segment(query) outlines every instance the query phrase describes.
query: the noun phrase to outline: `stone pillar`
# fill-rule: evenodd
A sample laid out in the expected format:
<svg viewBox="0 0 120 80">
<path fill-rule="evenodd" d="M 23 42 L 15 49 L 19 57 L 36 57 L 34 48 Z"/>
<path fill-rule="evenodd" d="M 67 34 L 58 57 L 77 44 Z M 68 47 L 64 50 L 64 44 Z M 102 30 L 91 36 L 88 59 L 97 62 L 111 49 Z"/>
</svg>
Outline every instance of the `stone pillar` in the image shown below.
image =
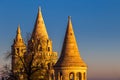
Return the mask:
<svg viewBox="0 0 120 80">
<path fill-rule="evenodd" d="M 82 80 L 84 80 L 84 73 L 82 71 L 81 74 Z"/>
<path fill-rule="evenodd" d="M 51 75 L 49 73 L 49 80 L 51 80 Z"/>
<path fill-rule="evenodd" d="M 57 75 L 57 79 L 60 80 L 60 71 Z"/>
<path fill-rule="evenodd" d="M 63 71 L 62 76 L 63 74 L 62 78 L 63 76 L 62 80 L 69 80 L 69 73 L 67 71 Z"/>
<path fill-rule="evenodd" d="M 87 80 L 87 76 L 86 72 L 84 72 L 85 76 L 84 74 L 85 78 L 85 80 Z"/>
<path fill-rule="evenodd" d="M 74 80 L 76 80 L 76 73 L 74 73 Z"/>
</svg>

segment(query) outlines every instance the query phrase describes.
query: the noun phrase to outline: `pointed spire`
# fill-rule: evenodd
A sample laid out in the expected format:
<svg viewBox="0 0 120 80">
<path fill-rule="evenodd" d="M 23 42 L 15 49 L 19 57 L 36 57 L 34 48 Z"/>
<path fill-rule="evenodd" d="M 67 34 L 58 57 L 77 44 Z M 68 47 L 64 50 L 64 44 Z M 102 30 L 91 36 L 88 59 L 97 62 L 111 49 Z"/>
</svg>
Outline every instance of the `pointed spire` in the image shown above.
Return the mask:
<svg viewBox="0 0 120 80">
<path fill-rule="evenodd" d="M 13 46 L 25 46 L 21 33 L 20 25 L 19 24 L 16 32 L 16 36 L 14 40 Z"/>
<path fill-rule="evenodd" d="M 38 9 L 38 13 L 35 24 L 34 29 L 32 34 L 32 38 L 38 38 L 36 39 L 44 38 L 48 38 L 48 35 L 45 24 L 44 25 L 44 21 L 42 15 L 42 14 L 40 6 Z"/>
<path fill-rule="evenodd" d="M 77 44 L 74 33 L 72 26 L 71 18 L 69 15 L 68 20 L 67 28 L 66 32 L 63 45 L 61 55 L 58 61 L 55 66 L 56 67 L 61 67 L 59 66 L 66 67 L 77 67 L 75 66 L 80 67 L 85 67 L 86 65 L 81 58 L 80 55 Z"/>
<path fill-rule="evenodd" d="M 17 29 L 16 36 L 16 40 L 22 39 L 20 27 L 20 24 L 19 24 Z"/>
</svg>

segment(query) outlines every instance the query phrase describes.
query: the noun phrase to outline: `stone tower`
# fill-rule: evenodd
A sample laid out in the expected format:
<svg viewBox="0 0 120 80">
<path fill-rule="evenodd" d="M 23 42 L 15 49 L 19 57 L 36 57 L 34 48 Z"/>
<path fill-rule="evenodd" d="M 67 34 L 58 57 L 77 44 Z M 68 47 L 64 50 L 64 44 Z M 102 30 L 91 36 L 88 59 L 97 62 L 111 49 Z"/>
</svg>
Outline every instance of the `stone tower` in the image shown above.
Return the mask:
<svg viewBox="0 0 120 80">
<path fill-rule="evenodd" d="M 80 56 L 80 55 L 77 44 L 74 33 L 72 26 L 71 18 L 69 17 L 68 16 L 68 21 L 67 28 L 65 36 L 63 45 L 60 58 L 59 59 L 57 62 L 54 67 L 55 71 L 55 80 L 87 80 L 87 75 L 86 77 L 87 71 L 87 66 L 84 62 Z"/>
<path fill-rule="evenodd" d="M 26 46 L 22 38 L 21 34 L 20 25 L 19 25 L 17 29 L 16 36 L 14 40 L 14 42 L 12 46 L 12 53 L 11 51 L 12 55 L 12 72 L 15 74 L 19 73 L 22 68 L 22 63 L 20 59 L 21 57 L 22 59 L 26 51 Z M 19 76 L 18 74 L 17 76 Z"/>
<path fill-rule="evenodd" d="M 35 55 L 35 59 L 36 59 L 34 63 L 34 64 L 38 64 L 40 68 L 41 66 L 43 69 L 43 73 L 40 72 L 42 71 L 39 71 L 33 75 L 36 76 L 32 79 L 35 80 L 47 80 L 45 79 L 49 80 L 53 80 L 54 78 L 54 72 L 53 65 L 56 63 L 57 59 L 57 52 L 53 52 L 52 47 L 52 40 L 49 38 L 46 28 L 42 15 L 41 9 L 39 7 L 37 16 L 36 20 L 32 34 L 30 39 L 28 43 L 28 53 L 31 52 L 29 53 L 34 53 Z M 46 74 L 47 72 L 47 76 Z"/>
</svg>

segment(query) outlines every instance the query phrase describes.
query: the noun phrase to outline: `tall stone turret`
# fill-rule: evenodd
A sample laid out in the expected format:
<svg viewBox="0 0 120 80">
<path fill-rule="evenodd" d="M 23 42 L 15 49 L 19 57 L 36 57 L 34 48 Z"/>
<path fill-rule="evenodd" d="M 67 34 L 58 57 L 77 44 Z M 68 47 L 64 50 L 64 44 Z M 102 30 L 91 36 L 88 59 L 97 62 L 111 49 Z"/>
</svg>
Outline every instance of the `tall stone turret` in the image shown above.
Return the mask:
<svg viewBox="0 0 120 80">
<path fill-rule="evenodd" d="M 49 38 L 46 28 L 42 15 L 41 9 L 39 7 L 38 12 L 36 20 L 32 34 L 30 39 L 28 43 L 28 53 L 34 53 L 35 55 L 35 59 L 36 59 L 34 63 L 35 64 L 39 64 L 39 67 L 43 66 L 48 72 L 47 74 L 45 73 L 46 74 L 42 73 L 41 72 L 41 71 L 36 73 L 36 74 L 33 75 L 36 76 L 32 79 L 37 80 L 41 79 L 46 80 L 46 79 L 44 78 L 48 78 L 47 80 L 50 80 L 54 78 L 54 76 L 53 78 L 54 74 L 53 65 L 56 63 L 57 59 L 57 52 L 53 52 L 52 47 L 52 40 Z M 42 76 L 40 75 L 42 74 Z"/>
<path fill-rule="evenodd" d="M 26 51 L 26 46 L 22 38 L 21 34 L 20 25 L 19 25 L 16 32 L 16 36 L 14 40 L 14 42 L 12 46 L 12 53 L 11 51 L 12 55 L 12 69 L 13 73 L 17 74 L 18 73 L 20 72 L 20 69 L 22 69 L 22 65 L 23 65 L 20 59 L 21 57 L 22 59 Z"/>
<path fill-rule="evenodd" d="M 72 24 L 70 16 L 69 15 L 68 20 L 67 28 L 66 32 L 63 45 L 60 58 L 59 59 L 55 65 L 54 67 L 55 71 L 55 80 L 87 80 L 86 74 L 87 72 L 87 66 L 82 59 L 80 55 L 80 52 L 79 52 L 77 44 L 74 33 L 72 26 Z"/>
</svg>

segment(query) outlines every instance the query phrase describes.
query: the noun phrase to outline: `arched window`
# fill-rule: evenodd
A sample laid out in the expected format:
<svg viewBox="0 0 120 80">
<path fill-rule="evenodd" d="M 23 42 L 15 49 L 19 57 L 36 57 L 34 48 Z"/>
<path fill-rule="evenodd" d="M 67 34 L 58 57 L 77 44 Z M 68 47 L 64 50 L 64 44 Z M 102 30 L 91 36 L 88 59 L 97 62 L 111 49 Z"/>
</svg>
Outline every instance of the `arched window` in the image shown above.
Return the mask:
<svg viewBox="0 0 120 80">
<path fill-rule="evenodd" d="M 75 80 L 74 77 L 74 73 L 72 71 L 69 75 L 69 80 Z"/>
<path fill-rule="evenodd" d="M 48 51 L 50 51 L 50 47 L 48 47 Z"/>
<path fill-rule="evenodd" d="M 50 63 L 48 63 L 48 69 L 52 68 L 51 67 Z"/>
<path fill-rule="evenodd" d="M 40 51 L 42 51 L 42 47 L 40 47 Z"/>
<path fill-rule="evenodd" d="M 17 48 L 17 52 L 18 54 L 20 50 L 18 49 L 20 48 Z"/>
<path fill-rule="evenodd" d="M 62 73 L 60 72 L 58 72 L 58 80 L 62 80 Z"/>
<path fill-rule="evenodd" d="M 60 80 L 62 80 L 62 73 L 60 71 Z"/>
<path fill-rule="evenodd" d="M 21 49 L 21 52 L 24 53 L 24 49 Z"/>
<path fill-rule="evenodd" d="M 76 72 L 76 80 L 82 80 L 82 75 L 79 71 L 77 74 Z"/>
<path fill-rule="evenodd" d="M 54 80 L 54 74 L 52 72 L 51 76 L 51 80 Z"/>
<path fill-rule="evenodd" d="M 44 69 L 44 65 L 45 64 L 41 63 L 41 68 Z"/>
</svg>

